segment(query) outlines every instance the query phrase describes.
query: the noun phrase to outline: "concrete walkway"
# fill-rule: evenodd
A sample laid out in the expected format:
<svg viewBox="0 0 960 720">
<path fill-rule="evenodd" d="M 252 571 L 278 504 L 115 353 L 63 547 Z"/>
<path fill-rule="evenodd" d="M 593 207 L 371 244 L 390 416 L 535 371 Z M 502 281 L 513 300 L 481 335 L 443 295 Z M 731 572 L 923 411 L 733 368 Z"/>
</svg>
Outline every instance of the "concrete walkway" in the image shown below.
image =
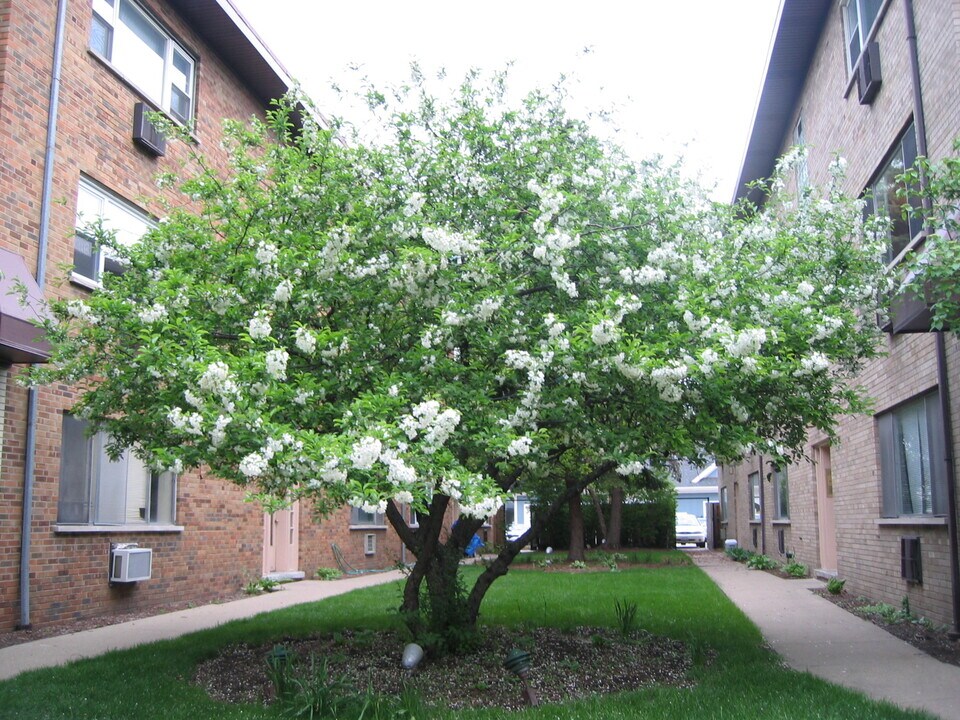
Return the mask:
<svg viewBox="0 0 960 720">
<path fill-rule="evenodd" d="M 748 570 L 743 564 L 733 562 L 718 552 L 693 552 L 693 559 L 737 606 L 757 625 L 768 644 L 792 668 L 859 691 L 875 699 L 886 700 L 904 708 L 925 710 L 945 720 L 960 720 L 960 667 L 937 661 L 868 621 L 860 618 L 811 592 L 812 588 L 825 587 L 819 580 L 786 580 L 761 571 Z"/>
<path fill-rule="evenodd" d="M 403 577 L 399 570 L 381 573 L 355 576 L 332 581 L 302 581 L 283 585 L 283 590 L 219 604 L 212 604 L 60 636 L 20 644 L 0 649 L 0 680 L 11 678 L 27 670 L 60 665 L 80 659 L 97 656 L 112 650 L 128 648 L 158 640 L 174 638 L 192 632 L 217 626 L 227 622 L 294 605 L 316 601 L 345 593 L 355 589 L 395 581 Z"/>
</svg>

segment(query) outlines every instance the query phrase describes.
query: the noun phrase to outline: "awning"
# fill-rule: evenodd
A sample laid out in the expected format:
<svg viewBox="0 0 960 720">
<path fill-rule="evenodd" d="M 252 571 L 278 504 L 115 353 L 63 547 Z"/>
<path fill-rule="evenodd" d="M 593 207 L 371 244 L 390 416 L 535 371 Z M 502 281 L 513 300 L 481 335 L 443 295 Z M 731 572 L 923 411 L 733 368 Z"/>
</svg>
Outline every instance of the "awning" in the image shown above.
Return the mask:
<svg viewBox="0 0 960 720">
<path fill-rule="evenodd" d="M 33 276 L 28 270 L 23 258 L 15 253 L 0 248 L 0 362 L 15 363 L 34 363 L 47 361 L 50 353 L 50 346 L 43 338 L 43 332 L 35 323 L 41 320 L 45 313 L 43 295 Z M 18 288 L 21 284 L 27 291 L 26 303 L 21 303 L 21 294 Z"/>
</svg>

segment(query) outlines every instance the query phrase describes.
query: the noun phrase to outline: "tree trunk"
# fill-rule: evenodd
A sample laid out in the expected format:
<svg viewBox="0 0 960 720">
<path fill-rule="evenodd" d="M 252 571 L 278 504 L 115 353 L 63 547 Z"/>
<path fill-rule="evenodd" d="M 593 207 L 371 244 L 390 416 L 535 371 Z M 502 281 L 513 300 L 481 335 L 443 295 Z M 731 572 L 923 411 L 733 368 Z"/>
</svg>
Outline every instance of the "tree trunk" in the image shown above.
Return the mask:
<svg viewBox="0 0 960 720">
<path fill-rule="evenodd" d="M 585 561 L 585 543 L 584 522 L 581 493 L 577 492 L 568 499 L 569 517 L 569 539 L 568 560 L 572 562 L 577 561 Z M 571 483 L 576 484 L 568 480 L 568 492 L 571 488 Z"/>
<path fill-rule="evenodd" d="M 623 492 L 623 487 L 610 488 L 610 520 L 608 528 L 609 533 L 606 537 L 607 542 L 606 547 L 610 550 L 620 550 L 621 546 L 622 526 Z"/>
<path fill-rule="evenodd" d="M 609 543 L 608 527 L 602 508 L 600 501 L 596 492 L 593 488 L 588 488 L 587 490 L 591 497 L 597 517 L 602 540 L 605 545 Z"/>
</svg>

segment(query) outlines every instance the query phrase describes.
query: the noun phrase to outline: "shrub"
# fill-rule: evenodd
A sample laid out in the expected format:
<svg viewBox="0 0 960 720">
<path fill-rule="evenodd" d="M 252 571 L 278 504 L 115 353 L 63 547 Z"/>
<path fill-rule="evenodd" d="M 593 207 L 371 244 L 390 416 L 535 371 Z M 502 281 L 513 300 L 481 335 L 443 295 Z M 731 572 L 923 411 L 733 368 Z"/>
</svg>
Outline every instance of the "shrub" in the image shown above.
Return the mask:
<svg viewBox="0 0 960 720">
<path fill-rule="evenodd" d="M 844 590 L 845 580 L 836 577 L 832 577 L 827 582 L 826 588 L 829 593 L 835 595 L 840 595 Z"/>
<path fill-rule="evenodd" d="M 746 563 L 748 568 L 762 570 L 774 569 L 778 564 L 771 558 L 762 554 L 755 554 L 747 559 Z"/>
<path fill-rule="evenodd" d="M 795 560 L 784 564 L 781 569 L 788 575 L 797 578 L 805 578 L 808 574 L 808 568 L 803 564 Z"/>
<path fill-rule="evenodd" d="M 755 554 L 750 551 L 739 547 L 733 547 L 727 549 L 725 552 L 730 558 L 737 562 L 745 562 Z"/>
<path fill-rule="evenodd" d="M 577 560 L 578 561 L 575 561 L 571 562 L 571 567 L 575 569 L 585 569 L 587 566 L 585 562 Z"/>
<path fill-rule="evenodd" d="M 631 603 L 624 599 L 615 601 L 615 610 L 619 631 L 625 637 L 631 635 L 636 628 L 638 607 L 636 603 Z"/>
<path fill-rule="evenodd" d="M 317 568 L 316 575 L 319 580 L 332 580 L 339 579 L 343 574 L 341 571 L 335 568 L 323 567 Z"/>
<path fill-rule="evenodd" d="M 279 588 L 281 582 L 267 578 L 260 578 L 260 579 L 252 581 L 245 586 L 244 590 L 246 593 L 251 595 L 274 591 Z"/>
</svg>

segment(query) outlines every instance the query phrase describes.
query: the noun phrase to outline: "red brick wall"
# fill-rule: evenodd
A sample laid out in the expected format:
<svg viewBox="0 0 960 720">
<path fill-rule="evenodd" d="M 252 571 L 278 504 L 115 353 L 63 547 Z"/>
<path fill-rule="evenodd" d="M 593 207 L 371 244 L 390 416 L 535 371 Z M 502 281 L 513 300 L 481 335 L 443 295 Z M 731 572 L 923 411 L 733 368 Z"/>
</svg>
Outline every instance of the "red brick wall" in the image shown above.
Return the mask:
<svg viewBox="0 0 960 720">
<path fill-rule="evenodd" d="M 64 386 L 41 389 L 39 395 L 30 574 L 32 624 L 44 625 L 68 618 L 129 610 L 177 600 L 201 602 L 234 592 L 262 572 L 262 517 L 260 509 L 243 501 L 243 491 L 208 474 L 191 473 L 179 479 L 177 513 L 184 532 L 128 532 L 56 533 L 62 412 L 74 404 L 73 392 Z M 79 0 L 69 4 L 64 50 L 46 286 L 48 296 L 83 296 L 86 291 L 65 281 L 62 266 L 72 263 L 72 237 L 78 183 L 82 172 L 148 212 L 162 213 L 154 177 L 159 170 L 179 170 L 186 156 L 185 147 L 170 143 L 165 157 L 156 160 L 137 149 L 131 139 L 133 106 L 142 99 L 116 72 L 87 49 L 91 15 L 89 3 Z M 0 246 L 23 255 L 31 271 L 36 267 L 46 123 L 57 3 L 50 0 L 0 1 L 0 223 Z M 6 397 L 0 475 L 0 630 L 12 629 L 20 620 L 18 588 L 27 392 L 10 381 Z M 217 167 L 225 168 L 225 156 L 220 147 L 220 124 L 223 117 L 245 118 L 262 112 L 256 101 L 204 43 L 161 0 L 143 2 L 183 45 L 199 58 L 195 136 L 200 148 Z M 110 542 L 137 542 L 154 550 L 153 579 L 130 586 L 110 588 L 106 582 Z M 166 200 L 181 201 L 167 190 Z"/>
</svg>

